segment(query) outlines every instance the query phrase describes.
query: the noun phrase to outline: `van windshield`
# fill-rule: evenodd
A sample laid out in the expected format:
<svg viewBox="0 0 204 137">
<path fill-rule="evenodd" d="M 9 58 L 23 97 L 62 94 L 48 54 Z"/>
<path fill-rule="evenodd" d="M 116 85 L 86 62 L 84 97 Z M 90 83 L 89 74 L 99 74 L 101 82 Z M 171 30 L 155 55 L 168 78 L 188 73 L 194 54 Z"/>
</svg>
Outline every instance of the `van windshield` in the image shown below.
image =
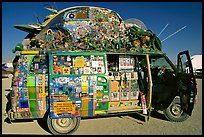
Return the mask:
<svg viewBox="0 0 204 137">
<path fill-rule="evenodd" d="M 168 61 L 167 61 L 165 57 L 161 56 L 152 56 L 151 58 L 150 56 L 150 61 L 152 69 L 153 68 L 157 68 L 155 67 L 159 68 L 163 68 L 163 67 L 169 70 L 174 71 L 173 67 L 172 67 Z"/>
<path fill-rule="evenodd" d="M 175 68 L 174 68 L 172 63 L 164 56 L 150 56 L 150 62 L 151 72 L 153 80 L 154 85 L 155 84 L 158 83 L 162 83 L 169 84 L 173 82 L 175 80 L 176 72 Z"/>
</svg>

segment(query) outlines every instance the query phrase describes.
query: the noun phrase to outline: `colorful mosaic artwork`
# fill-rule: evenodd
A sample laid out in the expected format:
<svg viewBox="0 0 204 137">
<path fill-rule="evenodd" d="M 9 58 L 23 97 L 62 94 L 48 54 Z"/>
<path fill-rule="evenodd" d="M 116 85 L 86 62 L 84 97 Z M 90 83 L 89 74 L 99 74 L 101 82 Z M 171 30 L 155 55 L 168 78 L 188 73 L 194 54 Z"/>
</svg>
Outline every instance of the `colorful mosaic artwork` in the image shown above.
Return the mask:
<svg viewBox="0 0 204 137">
<path fill-rule="evenodd" d="M 106 114 L 110 111 L 120 108 L 127 108 L 132 109 L 145 107 L 144 96 L 143 97 L 143 106 L 141 106 L 140 96 L 141 93 L 138 82 L 138 72 L 136 69 L 136 56 L 123 54 L 118 54 L 136 51 L 141 52 L 155 50 L 161 50 L 152 43 L 153 34 L 150 31 L 144 30 L 132 24 L 125 23 L 116 12 L 107 9 L 92 7 L 77 7 L 64 10 L 63 12 L 58 12 L 52 20 L 41 28 L 40 34 L 31 33 L 28 35 L 34 37 L 26 37 L 21 44 L 17 44 L 15 51 L 21 51 L 20 57 L 15 64 L 15 74 L 13 80 L 14 85 L 11 97 L 12 110 L 15 112 L 15 119 L 38 118 L 42 118 L 49 108 L 51 118 L 78 117 L 83 117 L 94 116 L 100 114 Z M 106 53 L 114 53 L 113 55 Z"/>
<path fill-rule="evenodd" d="M 46 74 L 41 73 L 37 74 L 32 74 L 32 65 L 36 64 L 35 60 L 34 55 L 29 56 L 27 55 L 22 55 L 20 59 L 18 61 L 17 70 L 15 74 L 14 73 L 13 84 L 17 86 L 13 87 L 13 91 L 11 97 L 13 111 L 16 112 L 16 118 L 32 118 L 43 117 L 48 107 L 46 100 L 46 96 L 48 96 L 48 75 Z M 46 64 L 40 64 L 40 60 L 35 66 L 35 70 L 40 69 L 41 69 L 38 65 L 42 66 Z"/>
<path fill-rule="evenodd" d="M 115 12 L 111 10 L 102 8 L 92 7 L 77 7 L 73 8 L 68 8 L 67 10 L 59 11 L 54 17 L 46 26 L 40 27 L 41 31 L 38 33 L 32 33 L 24 39 L 24 41 L 16 46 L 15 50 L 26 50 L 30 49 L 37 50 L 35 49 L 42 50 L 54 49 L 69 50 L 73 51 L 78 50 L 88 51 L 92 50 L 99 51 L 124 52 L 130 52 L 161 51 L 161 43 L 157 36 L 149 30 L 145 30 L 141 28 L 136 24 L 127 23 L 123 21 L 119 15 Z"/>
</svg>

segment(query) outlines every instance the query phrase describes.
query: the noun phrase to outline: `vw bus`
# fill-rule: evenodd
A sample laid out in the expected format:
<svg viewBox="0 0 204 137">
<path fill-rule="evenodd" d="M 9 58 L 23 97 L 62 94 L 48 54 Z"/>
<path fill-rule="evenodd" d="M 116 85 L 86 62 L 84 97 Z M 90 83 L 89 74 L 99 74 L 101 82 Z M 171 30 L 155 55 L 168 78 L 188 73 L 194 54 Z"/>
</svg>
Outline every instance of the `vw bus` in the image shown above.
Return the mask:
<svg viewBox="0 0 204 137">
<path fill-rule="evenodd" d="M 149 119 L 152 110 L 163 110 L 164 114 L 168 120 L 178 122 L 186 120 L 192 113 L 197 92 L 195 79 L 193 72 L 189 51 L 184 51 L 178 54 L 177 68 L 161 50 L 161 42 L 152 32 L 143 28 L 136 24 L 124 22 L 117 13 L 111 10 L 97 7 L 91 7 L 83 6 L 69 8 L 59 11 L 50 9 L 53 13 L 45 18 L 44 22 L 40 26 L 16 25 L 16 28 L 29 32 L 28 36 L 19 44 L 15 47 L 16 56 L 13 61 L 14 73 L 12 80 L 11 90 L 7 96 L 8 100 L 6 111 L 11 122 L 21 119 L 27 119 L 38 120 L 39 123 L 45 121 L 46 125 L 52 134 L 71 134 L 79 127 L 81 118 L 106 115 L 137 112 Z M 188 66 L 188 71 L 184 68 Z"/>
</svg>

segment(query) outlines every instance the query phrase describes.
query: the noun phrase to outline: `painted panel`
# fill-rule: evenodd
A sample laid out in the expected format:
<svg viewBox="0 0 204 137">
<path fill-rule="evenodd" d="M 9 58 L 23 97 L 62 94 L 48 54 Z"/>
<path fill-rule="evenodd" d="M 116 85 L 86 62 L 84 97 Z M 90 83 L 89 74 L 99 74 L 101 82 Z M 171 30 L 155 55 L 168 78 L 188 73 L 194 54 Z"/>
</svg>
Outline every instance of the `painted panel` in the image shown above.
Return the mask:
<svg viewBox="0 0 204 137">
<path fill-rule="evenodd" d="M 128 51 L 133 52 L 138 52 L 161 51 L 162 46 L 159 38 L 155 34 L 148 30 L 145 30 L 136 24 L 128 23 L 122 20 L 116 12 L 109 9 L 102 8 L 96 7 L 77 7 L 71 8 L 61 13 L 56 13 L 59 15 L 56 15 L 46 27 L 44 25 L 48 23 L 42 23 L 46 29 L 43 29 L 40 25 L 38 29 L 42 29 L 36 36 L 32 36 L 26 39 L 32 39 L 32 42 L 25 44 L 21 46 L 16 46 L 16 50 L 23 49 L 41 49 L 45 50 L 52 49 L 59 49 L 75 51 L 76 50 L 81 50 L 85 51 L 94 50 L 101 51 L 120 52 L 124 52 Z M 51 16 L 47 16 L 46 20 L 47 22 L 49 17 L 54 17 L 52 14 Z"/>
<path fill-rule="evenodd" d="M 46 106 L 47 100 L 46 101 L 46 96 L 48 96 L 48 89 L 45 89 L 45 87 L 48 87 L 48 79 L 47 74 L 36 74 L 34 73 L 41 72 L 36 69 L 45 70 L 42 66 L 44 66 L 45 65 L 43 61 L 33 59 L 34 55 L 21 55 L 20 59 L 19 59 L 17 67 L 18 69 L 14 76 L 14 84 L 16 80 L 17 82 L 17 87 L 15 87 L 11 98 L 12 98 L 12 107 L 15 113 L 16 112 L 17 112 L 15 116 L 18 119 L 36 118 L 43 117 L 48 107 Z M 23 53 L 26 54 L 32 54 L 29 52 Z M 41 71 L 44 72 L 46 71 Z"/>
<path fill-rule="evenodd" d="M 93 111 L 102 110 L 108 110 L 108 105 L 102 108 L 98 108 L 95 104 L 102 101 L 108 101 L 108 87 L 107 82 L 108 84 L 107 78 L 104 77 L 106 72 L 105 67 L 106 66 L 105 61 L 104 55 L 100 53 L 101 54 L 93 53 L 95 54 L 89 53 L 77 53 L 75 54 L 67 52 L 68 53 L 60 53 L 50 56 L 50 61 L 53 66 L 53 70 L 50 77 L 50 88 L 51 86 L 50 93 L 50 109 L 51 117 L 69 117 L 82 116 L 86 117 L 87 116 L 91 116 L 95 115 Z M 75 107 L 78 110 L 77 113 L 67 112 L 70 113 L 65 115 L 66 112 L 61 112 L 61 114 L 55 113 L 55 109 L 54 102 L 67 102 L 71 101 L 74 105 L 76 103 Z M 61 68 L 56 71 L 55 67 L 59 68 L 70 67 L 70 74 L 63 74 Z M 63 94 L 64 98 L 60 99 Z M 93 96 L 98 94 L 98 96 Z M 52 68 L 49 69 L 52 70 Z M 93 99 L 96 98 L 96 100 Z"/>
</svg>

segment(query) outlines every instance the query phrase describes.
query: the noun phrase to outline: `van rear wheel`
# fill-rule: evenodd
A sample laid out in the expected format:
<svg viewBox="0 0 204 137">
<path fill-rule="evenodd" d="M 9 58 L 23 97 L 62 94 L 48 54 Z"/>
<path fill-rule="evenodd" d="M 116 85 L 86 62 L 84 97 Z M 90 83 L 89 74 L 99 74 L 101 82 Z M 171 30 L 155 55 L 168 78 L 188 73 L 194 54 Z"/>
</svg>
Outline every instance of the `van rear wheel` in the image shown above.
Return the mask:
<svg viewBox="0 0 204 137">
<path fill-rule="evenodd" d="M 180 103 L 180 99 L 174 99 L 174 100 L 169 106 L 169 107 L 163 110 L 165 117 L 169 120 L 175 122 L 180 122 L 184 121 L 189 118 L 189 115 L 183 111 L 183 110 Z"/>
<path fill-rule="evenodd" d="M 63 118 L 51 119 L 49 115 L 48 114 L 47 120 L 47 124 L 49 129 L 52 134 L 57 135 L 66 135 L 71 134 L 78 129 L 80 122 L 81 118 L 79 117 L 67 118 Z"/>
</svg>

